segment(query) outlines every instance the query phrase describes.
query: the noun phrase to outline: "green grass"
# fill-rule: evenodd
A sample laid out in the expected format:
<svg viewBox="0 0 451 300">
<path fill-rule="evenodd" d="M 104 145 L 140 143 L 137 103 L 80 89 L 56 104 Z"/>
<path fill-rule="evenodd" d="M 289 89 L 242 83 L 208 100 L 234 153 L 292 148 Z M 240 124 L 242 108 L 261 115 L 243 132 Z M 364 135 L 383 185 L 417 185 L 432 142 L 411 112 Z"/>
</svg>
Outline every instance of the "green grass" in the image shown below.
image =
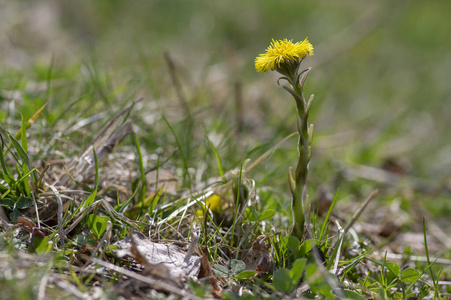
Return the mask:
<svg viewBox="0 0 451 300">
<path fill-rule="evenodd" d="M 193 280 L 179 287 L 192 297 L 211 297 L 215 293 L 226 299 L 293 298 L 299 286 L 306 298 L 407 299 L 412 297 L 437 299 L 449 296 L 449 261 L 451 253 L 446 229 L 449 225 L 449 116 L 451 91 L 447 80 L 449 39 L 445 38 L 450 3 L 443 1 L 392 3 L 384 0 L 370 6 L 355 2 L 279 2 L 257 0 L 216 3 L 201 1 L 151 1 L 135 3 L 103 1 L 58 4 L 51 2 L 9 1 L 1 11 L 19 17 L 14 21 L 0 17 L 10 41 L 0 51 L 0 134 L 2 138 L 0 157 L 0 203 L 7 217 L 0 224 L 0 299 L 80 298 L 94 292 L 112 298 L 171 298 L 170 294 L 149 283 L 126 282 L 125 270 L 142 276 L 139 264 L 113 256 L 114 244 L 139 231 L 157 243 L 177 243 L 186 250 L 195 238 L 220 280 L 216 281 L 224 290 L 217 293 L 207 280 Z M 291 213 L 287 169 L 296 165 L 296 137 L 288 137 L 297 129 L 293 103 L 277 82 L 276 74 L 263 75 L 255 73 L 252 60 L 275 38 L 304 39 L 307 35 L 315 48 L 315 55 L 302 64 L 313 67 L 306 85 L 306 94 L 316 94 L 309 119 L 315 126 L 308 188 L 312 236 L 302 243 L 289 235 Z M 244 270 L 241 261 L 259 235 L 266 235 L 274 261 L 274 270 L 257 278 L 254 271 Z M 367 196 L 377 188 L 378 194 L 339 243 L 339 225 L 344 229 Z M 221 211 L 208 211 L 208 198 L 214 193 L 221 197 Z M 133 131 L 106 148 L 102 148 L 115 133 L 126 132 L 130 121 Z M 324 252 L 325 268 L 317 264 L 315 248 Z M 94 262 L 90 258 L 117 265 L 119 271 Z M 113 119 L 113 125 L 95 141 L 98 133 Z M 140 97 L 144 98 L 122 114 L 117 114 Z M 42 21 L 31 26 L 26 20 Z M 337 266 L 335 275 L 327 271 Z"/>
</svg>

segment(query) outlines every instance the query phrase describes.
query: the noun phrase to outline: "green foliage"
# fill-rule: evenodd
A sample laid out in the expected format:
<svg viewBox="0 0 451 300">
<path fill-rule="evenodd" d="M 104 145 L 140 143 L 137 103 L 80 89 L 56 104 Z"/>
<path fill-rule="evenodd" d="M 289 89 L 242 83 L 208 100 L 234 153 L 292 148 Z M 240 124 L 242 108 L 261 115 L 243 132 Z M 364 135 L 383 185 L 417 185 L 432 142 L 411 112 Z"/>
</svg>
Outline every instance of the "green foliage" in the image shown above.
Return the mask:
<svg viewBox="0 0 451 300">
<path fill-rule="evenodd" d="M 107 228 L 107 222 L 112 220 L 109 217 L 105 216 L 100 217 L 96 215 L 92 214 L 86 217 L 85 223 L 89 228 L 94 235 L 98 240 L 103 236 Z"/>
<path fill-rule="evenodd" d="M 0 150 L 0 160 L 2 168 L 0 171 L 0 179 L 3 181 L 0 184 L 1 197 L 0 195 L 0 205 L 9 210 L 11 219 L 16 222 L 18 216 L 22 215 L 21 211 L 30 207 L 34 204 L 34 200 L 29 197 L 31 197 L 31 193 L 29 181 L 31 179 L 35 185 L 36 183 L 36 177 L 34 175 L 35 170 L 31 164 L 30 158 L 26 150 L 27 146 L 26 134 L 26 125 L 22 118 L 21 134 L 22 132 L 22 145 L 7 131 L 0 126 L 0 132 L 2 143 L 2 147 Z M 15 169 L 10 168 L 6 160 L 7 156 L 5 155 L 11 155 L 11 161 L 15 161 Z M 5 141 L 6 135 L 10 140 L 9 145 L 5 145 Z M 16 175 L 12 174 L 15 170 Z"/>
<path fill-rule="evenodd" d="M 295 289 L 299 284 L 301 278 L 305 269 L 307 261 L 306 259 L 297 259 L 293 264 L 291 269 L 282 268 L 278 269 L 274 272 L 273 279 L 273 284 L 275 289 L 282 292 L 289 293 Z"/>
<path fill-rule="evenodd" d="M 227 266 L 218 265 L 218 264 L 213 265 L 213 268 L 217 274 L 217 275 L 222 277 L 239 276 L 243 272 L 246 266 L 244 262 L 240 260 L 237 260 L 233 259 L 229 261 L 228 260 Z M 238 277 L 238 279 L 246 278 L 248 277 L 244 277 L 240 276 L 242 277 Z M 252 275 L 256 273 L 254 271 Z"/>
<path fill-rule="evenodd" d="M 144 1 L 131 5 L 126 1 L 83 1 L 65 6 L 49 4 L 37 7 L 27 0 L 22 4 L 5 5 L 5 15 L 15 16 L 12 26 L 4 26 L 11 43 L 3 43 L 0 63 L 6 62 L 0 75 L 0 205 L 13 224 L 17 217 L 29 214 L 36 226 L 35 199 L 39 215 L 53 199 L 46 185 L 65 173 L 69 162 L 85 150 L 99 130 L 127 102 L 142 94 L 146 99 L 130 113 L 134 131 L 133 140 L 123 139 L 109 158 L 124 168 L 119 178 L 128 184 L 119 192 L 110 180 L 110 164 L 101 164 L 95 158 L 95 177 L 80 183 L 76 177 L 73 183 L 85 202 L 80 205 L 69 193 L 62 192 L 64 206 L 63 229 L 67 246 L 60 246 L 57 220 L 39 220 L 45 237 L 22 227 L 0 228 L 0 251 L 15 254 L 25 249 L 34 253 L 63 256 L 66 263 L 44 269 L 36 263 L 26 273 L 26 279 L 0 277 L 0 289 L 4 298 L 29 299 L 43 297 L 36 294 L 42 286 L 48 299 L 92 296 L 93 285 L 109 291 L 102 296 L 123 297 L 116 294 L 123 275 L 96 266 L 94 274 L 85 274 L 82 269 L 70 267 L 87 246 L 97 247 L 109 220 L 113 223 L 111 244 L 126 237 L 131 227 L 161 241 L 174 240 L 185 244 L 195 233 L 200 236 L 199 246 L 208 248 L 208 256 L 217 274 L 228 280 L 223 296 L 226 299 L 280 299 L 292 295 L 300 282 L 309 284 L 311 293 L 304 296 L 330 299 L 342 295 L 348 299 L 387 298 L 439 298 L 446 289 L 438 283 L 450 273 L 444 266 L 443 272 L 431 256 L 450 256 L 446 249 L 436 250 L 427 243 L 424 223 L 426 263 L 403 269 L 404 263 L 377 257 L 378 246 L 370 234 L 351 232 L 344 236 L 341 253 L 338 253 L 333 221 L 348 222 L 353 205 L 375 188 L 381 188 L 381 197 L 362 218 L 386 215 L 386 219 L 403 220 L 401 231 L 418 230 L 416 216 L 427 214 L 432 222 L 447 226 L 451 208 L 446 183 L 449 171 L 449 101 L 444 101 L 451 91 L 447 83 L 451 40 L 445 37 L 449 26 L 449 1 L 395 3 L 388 1 L 360 5 L 353 2 L 275 2 L 270 0 L 216 2 Z M 313 237 L 301 242 L 298 238 L 287 236 L 291 217 L 287 165 L 294 165 L 297 151 L 294 137 L 284 140 L 296 130 L 296 120 L 272 77 L 263 78 L 254 73 L 253 59 L 274 38 L 301 38 L 308 35 L 317 51 L 308 66 L 313 67 L 305 94 L 314 93 L 318 100 L 311 110 L 311 119 L 316 120 L 312 162 L 310 166 L 309 202 L 312 203 Z M 276 272 L 258 277 L 255 271 L 244 271 L 241 258 L 258 235 L 267 235 L 272 247 Z M 230 170 L 242 169 L 235 174 L 234 187 L 224 193 L 223 204 L 232 212 L 199 220 L 196 215 L 202 197 L 197 194 L 224 189 Z M 36 25 L 31 34 L 26 32 L 28 9 L 39 12 L 49 4 L 54 16 L 46 19 L 47 42 Z M 188 108 L 189 115 L 178 108 L 181 106 L 163 58 L 163 50 L 170 50 Z M 187 284 L 193 295 L 212 298 L 210 285 L 192 281 Z M 316 205 L 322 190 L 337 192 L 328 209 L 322 212 Z M 172 178 L 162 185 L 145 177 L 154 171 L 170 170 Z M 107 247 L 105 259 L 123 268 L 131 267 L 129 262 L 113 259 L 111 247 Z M 325 254 L 325 269 L 316 264 L 312 249 L 316 246 Z M 249 159 L 253 162 L 270 150 L 270 154 L 249 170 L 241 163 Z M 323 272 L 330 272 L 338 254 L 339 280 Z M 63 36 L 70 54 L 52 44 Z M 418 254 L 415 247 L 403 245 L 406 258 Z M 14 53 L 26 59 L 19 68 L 8 53 Z M 390 174 L 390 168 L 398 165 L 396 178 L 367 175 Z M 46 282 L 43 274 L 58 274 L 58 281 Z M 58 55 L 45 61 L 46 51 L 58 49 Z M 235 284 L 243 288 L 239 294 L 226 289 Z M 18 6 L 22 12 L 8 14 L 8 10 Z M 54 283 L 65 282 L 71 288 L 63 289 Z M 45 174 L 44 165 L 55 163 Z M 83 295 L 69 293 L 77 288 Z M 373 172 L 360 166 L 374 168 Z"/>
<path fill-rule="evenodd" d="M 99 178 L 99 169 L 97 157 L 95 149 L 93 149 L 93 154 L 95 165 L 95 184 L 94 188 L 92 192 L 84 202 L 84 203 L 83 207 L 85 208 L 92 205 L 93 204 L 96 197 L 97 193 Z"/>
<path fill-rule="evenodd" d="M 211 291 L 211 286 L 209 285 L 202 285 L 195 281 L 190 279 L 188 282 L 188 285 L 191 291 L 193 291 L 196 296 L 203 298 Z"/>
<path fill-rule="evenodd" d="M 42 238 L 41 236 L 37 235 L 35 235 L 32 240 L 33 247 L 30 247 L 29 250 L 37 253 L 42 255 L 50 253 L 53 247 L 53 242 L 49 241 L 50 240 L 46 237 Z"/>
</svg>

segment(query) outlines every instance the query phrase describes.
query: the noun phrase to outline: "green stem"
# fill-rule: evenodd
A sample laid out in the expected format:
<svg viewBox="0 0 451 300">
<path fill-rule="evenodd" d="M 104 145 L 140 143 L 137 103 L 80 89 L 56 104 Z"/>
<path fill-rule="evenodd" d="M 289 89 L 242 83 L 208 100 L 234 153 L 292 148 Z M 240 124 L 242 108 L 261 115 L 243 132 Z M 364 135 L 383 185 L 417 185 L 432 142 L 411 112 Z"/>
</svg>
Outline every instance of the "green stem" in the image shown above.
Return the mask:
<svg viewBox="0 0 451 300">
<path fill-rule="evenodd" d="M 308 118 L 308 111 L 306 111 L 306 103 L 301 84 L 297 80 L 297 71 L 289 80 L 292 85 L 294 91 L 299 97 L 295 98 L 297 109 L 299 126 L 298 127 L 299 132 L 298 149 L 298 161 L 294 178 L 296 184 L 293 191 L 292 200 L 293 221 L 291 235 L 295 236 L 301 241 L 304 237 L 304 228 L 305 218 L 304 209 L 306 194 L 306 186 L 308 174 L 308 167 L 310 159 L 309 147 Z"/>
</svg>

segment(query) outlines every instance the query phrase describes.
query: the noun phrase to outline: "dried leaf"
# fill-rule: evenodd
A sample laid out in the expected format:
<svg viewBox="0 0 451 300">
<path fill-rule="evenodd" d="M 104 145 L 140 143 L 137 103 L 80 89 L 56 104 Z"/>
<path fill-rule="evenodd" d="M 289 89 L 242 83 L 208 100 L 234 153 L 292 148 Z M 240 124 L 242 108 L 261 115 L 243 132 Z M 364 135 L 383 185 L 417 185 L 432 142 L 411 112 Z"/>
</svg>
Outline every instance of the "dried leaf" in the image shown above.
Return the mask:
<svg viewBox="0 0 451 300">
<path fill-rule="evenodd" d="M 201 265 L 199 271 L 198 277 L 199 279 L 206 278 L 208 279 L 208 283 L 212 286 L 215 293 L 222 291 L 222 289 L 218 283 L 222 281 L 221 280 L 216 274 L 213 269 L 206 253 L 202 252 L 201 248 L 199 247 L 198 249 L 201 255 L 202 255 L 201 260 Z"/>
<path fill-rule="evenodd" d="M 31 233 L 34 234 L 38 234 L 42 237 L 43 237 L 44 239 L 45 235 L 32 221 L 25 217 L 21 216 L 20 216 L 18 217 L 17 218 L 17 223 L 24 227 L 25 228 Z"/>
<path fill-rule="evenodd" d="M 173 244 L 168 244 L 154 243 L 143 236 L 132 232 L 131 236 L 115 243 L 122 249 L 112 252 L 118 257 L 130 256 L 145 266 L 156 269 L 153 275 L 157 275 L 164 278 L 168 276 L 174 279 L 182 277 L 188 277 L 196 279 L 199 273 L 201 262 L 201 257 L 192 255 L 185 262 L 186 251 L 182 249 L 178 246 Z M 169 274 L 163 274 L 166 272 L 165 268 Z"/>
</svg>

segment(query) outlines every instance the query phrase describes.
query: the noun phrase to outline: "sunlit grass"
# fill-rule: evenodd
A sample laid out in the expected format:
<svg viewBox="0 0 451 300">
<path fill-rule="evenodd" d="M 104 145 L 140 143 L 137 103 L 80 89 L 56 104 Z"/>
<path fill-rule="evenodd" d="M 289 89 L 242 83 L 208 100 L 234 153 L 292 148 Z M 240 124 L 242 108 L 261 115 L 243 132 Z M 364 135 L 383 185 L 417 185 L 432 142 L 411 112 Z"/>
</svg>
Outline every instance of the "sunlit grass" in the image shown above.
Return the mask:
<svg viewBox="0 0 451 300">
<path fill-rule="evenodd" d="M 0 289 L 20 299 L 44 294 L 57 299 L 63 291 L 75 297 L 92 292 L 99 283 L 103 294 L 124 295 L 129 291 L 116 289 L 125 279 L 113 270 L 101 269 L 86 258 L 99 258 L 139 274 L 140 266 L 113 256 L 114 243 L 127 237 L 130 231 L 140 231 L 155 242 L 176 243 L 187 249 L 197 238 L 200 249 L 206 254 L 214 270 L 225 270 L 222 297 L 237 298 L 239 286 L 250 297 L 293 297 L 300 282 L 309 284 L 313 294 L 331 297 L 332 290 L 352 298 L 435 296 L 449 292 L 439 281 L 448 281 L 449 240 L 439 238 L 449 223 L 449 172 L 447 115 L 449 87 L 444 81 L 447 65 L 445 49 L 449 41 L 441 42 L 438 27 L 446 18 L 443 7 L 418 3 L 390 8 L 382 2 L 367 10 L 359 5 L 335 4 L 330 8 L 317 4 L 274 4 L 269 1 L 243 3 L 239 14 L 231 5 L 219 4 L 212 13 L 203 7 L 176 7 L 159 2 L 132 5 L 102 1 L 62 11 L 67 38 L 75 44 L 95 46 L 66 60 L 58 53 L 52 59 L 33 61 L 24 68 L 0 73 L 0 120 L 2 141 L 0 201 L 7 219 L 1 223 L 0 252 L 4 258 L 0 270 L 11 270 L 12 278 L 0 272 Z M 297 129 L 290 105 L 272 77 L 254 74 L 253 59 L 273 37 L 302 39 L 307 34 L 317 47 L 311 61 L 313 67 L 306 93 L 317 96 L 310 116 L 316 123 L 308 192 L 312 207 L 305 208 L 310 213 L 312 239 L 301 242 L 289 236 L 291 214 L 287 167 L 296 164 L 295 138 L 289 136 Z M 266 235 L 275 262 L 273 271 L 258 277 L 239 263 L 259 235 Z M 145 98 L 133 106 L 104 137 L 106 142 L 118 128 L 130 121 L 134 134 L 126 134 L 103 159 L 98 158 L 101 143 L 88 150 L 98 133 L 119 111 L 141 96 Z M 339 236 L 365 198 L 376 188 L 380 191 L 349 232 Z M 206 280 L 188 283 L 190 295 L 212 297 L 213 290 Z M 314 245 L 324 253 L 328 271 L 335 268 L 335 276 L 327 275 L 315 262 Z M 78 159 L 91 165 L 91 172 L 78 174 L 67 166 Z M 30 267 L 39 257 L 34 252 L 53 256 L 57 262 Z M 344 29 L 354 44 L 331 38 Z M 211 194 L 220 198 L 221 210 L 208 205 Z M 357 18 L 365 12 L 374 23 L 374 28 L 365 28 L 368 23 Z M 25 123 L 46 104 L 30 127 Z M 162 53 L 168 49 L 172 68 Z M 23 220 L 15 221 L 19 215 L 25 215 L 32 225 Z M 122 20 L 119 27 L 110 24 L 114 18 Z M 28 270 L 24 280 L 18 278 L 22 269 Z M 49 277 L 37 278 L 32 274 L 41 272 Z M 290 23 L 287 16 L 303 16 Z M 148 297 L 159 293 L 144 289 Z M 396 260 L 394 254 L 402 254 L 405 258 Z"/>
</svg>

